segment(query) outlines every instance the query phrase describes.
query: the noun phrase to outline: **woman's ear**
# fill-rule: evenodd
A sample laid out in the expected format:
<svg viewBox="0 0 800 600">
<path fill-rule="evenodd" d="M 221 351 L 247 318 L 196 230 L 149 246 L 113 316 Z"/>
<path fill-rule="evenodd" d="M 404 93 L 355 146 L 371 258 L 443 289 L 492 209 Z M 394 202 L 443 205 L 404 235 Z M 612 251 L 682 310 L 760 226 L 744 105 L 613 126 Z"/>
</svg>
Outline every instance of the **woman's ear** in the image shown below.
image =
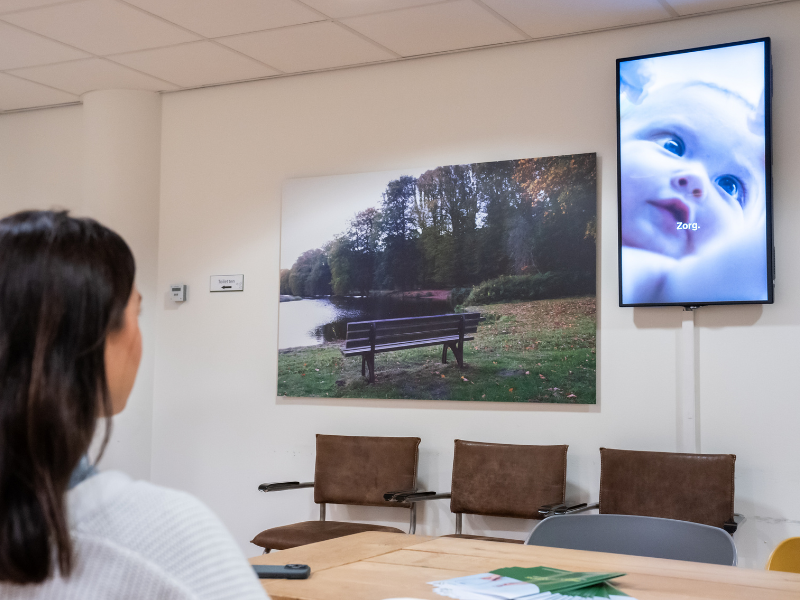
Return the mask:
<svg viewBox="0 0 800 600">
<path fill-rule="evenodd" d="M 134 287 L 124 312 L 121 327 L 106 336 L 104 357 L 106 376 L 106 380 L 111 402 L 112 414 L 117 414 L 124 409 L 133 387 L 140 362 L 142 353 L 142 340 L 138 322 L 141 300 L 138 290 Z"/>
</svg>

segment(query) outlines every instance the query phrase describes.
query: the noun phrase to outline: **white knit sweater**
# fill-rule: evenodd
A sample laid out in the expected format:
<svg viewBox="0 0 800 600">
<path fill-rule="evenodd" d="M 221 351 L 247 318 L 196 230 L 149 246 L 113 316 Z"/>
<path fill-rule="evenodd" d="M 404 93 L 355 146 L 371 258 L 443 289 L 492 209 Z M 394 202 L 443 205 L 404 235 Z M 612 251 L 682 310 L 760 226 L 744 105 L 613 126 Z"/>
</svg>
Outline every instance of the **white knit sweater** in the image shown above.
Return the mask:
<svg viewBox="0 0 800 600">
<path fill-rule="evenodd" d="M 68 509 L 76 561 L 70 578 L 54 577 L 42 584 L 21 586 L 0 583 L 0 598 L 13 600 L 264 600 L 268 598 L 249 564 L 225 527 L 207 507 L 191 495 L 131 479 L 120 472 L 110 471 L 90 477 L 68 492 Z"/>
</svg>

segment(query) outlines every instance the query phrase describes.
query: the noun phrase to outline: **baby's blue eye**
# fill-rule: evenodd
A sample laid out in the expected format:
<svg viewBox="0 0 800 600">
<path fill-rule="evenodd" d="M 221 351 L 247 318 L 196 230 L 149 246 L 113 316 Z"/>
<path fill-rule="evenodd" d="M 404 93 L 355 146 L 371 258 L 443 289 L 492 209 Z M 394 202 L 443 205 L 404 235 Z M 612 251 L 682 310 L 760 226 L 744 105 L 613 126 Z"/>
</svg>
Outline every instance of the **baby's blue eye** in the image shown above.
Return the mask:
<svg viewBox="0 0 800 600">
<path fill-rule="evenodd" d="M 716 181 L 717 185 L 726 193 L 742 205 L 744 204 L 744 191 L 740 181 L 736 177 L 729 175 L 724 175 L 717 178 Z"/>
<path fill-rule="evenodd" d="M 680 138 L 676 137 L 670 137 L 663 143 L 663 147 L 670 152 L 680 157 L 684 155 L 685 151 L 685 147 L 684 143 Z"/>
</svg>

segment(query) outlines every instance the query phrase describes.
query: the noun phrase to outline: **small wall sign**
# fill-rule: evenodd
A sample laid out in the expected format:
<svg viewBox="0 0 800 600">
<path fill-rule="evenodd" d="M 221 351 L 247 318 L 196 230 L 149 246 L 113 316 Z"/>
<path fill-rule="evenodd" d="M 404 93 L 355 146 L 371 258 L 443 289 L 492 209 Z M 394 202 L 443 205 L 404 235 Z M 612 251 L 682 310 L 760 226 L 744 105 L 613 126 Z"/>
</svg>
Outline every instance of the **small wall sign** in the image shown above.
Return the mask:
<svg viewBox="0 0 800 600">
<path fill-rule="evenodd" d="M 233 275 L 212 275 L 210 278 L 210 292 L 222 292 L 243 291 L 244 274 L 235 274 Z"/>
</svg>

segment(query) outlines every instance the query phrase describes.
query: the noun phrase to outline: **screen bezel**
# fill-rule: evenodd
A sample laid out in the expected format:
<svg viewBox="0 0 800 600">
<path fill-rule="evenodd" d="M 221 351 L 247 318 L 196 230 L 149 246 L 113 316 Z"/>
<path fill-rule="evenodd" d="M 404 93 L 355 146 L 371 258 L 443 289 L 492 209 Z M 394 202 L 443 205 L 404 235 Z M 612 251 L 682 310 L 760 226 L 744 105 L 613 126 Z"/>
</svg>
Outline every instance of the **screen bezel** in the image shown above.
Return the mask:
<svg viewBox="0 0 800 600">
<path fill-rule="evenodd" d="M 768 304 L 774 303 L 774 255 L 772 205 L 772 97 L 773 93 L 772 80 L 771 38 L 766 37 L 742 41 L 622 58 L 616 60 L 617 159 L 617 196 L 618 220 L 618 279 L 619 307 L 671 306 L 695 307 L 710 305 Z M 768 300 L 695 301 L 690 300 L 673 303 L 624 303 L 622 292 L 623 273 L 622 268 L 622 209 L 621 146 L 620 133 L 621 129 L 620 98 L 620 63 L 636 60 L 688 53 L 749 44 L 764 43 L 764 89 L 770 93 L 765 93 L 765 139 L 766 229 L 767 290 Z"/>
</svg>

